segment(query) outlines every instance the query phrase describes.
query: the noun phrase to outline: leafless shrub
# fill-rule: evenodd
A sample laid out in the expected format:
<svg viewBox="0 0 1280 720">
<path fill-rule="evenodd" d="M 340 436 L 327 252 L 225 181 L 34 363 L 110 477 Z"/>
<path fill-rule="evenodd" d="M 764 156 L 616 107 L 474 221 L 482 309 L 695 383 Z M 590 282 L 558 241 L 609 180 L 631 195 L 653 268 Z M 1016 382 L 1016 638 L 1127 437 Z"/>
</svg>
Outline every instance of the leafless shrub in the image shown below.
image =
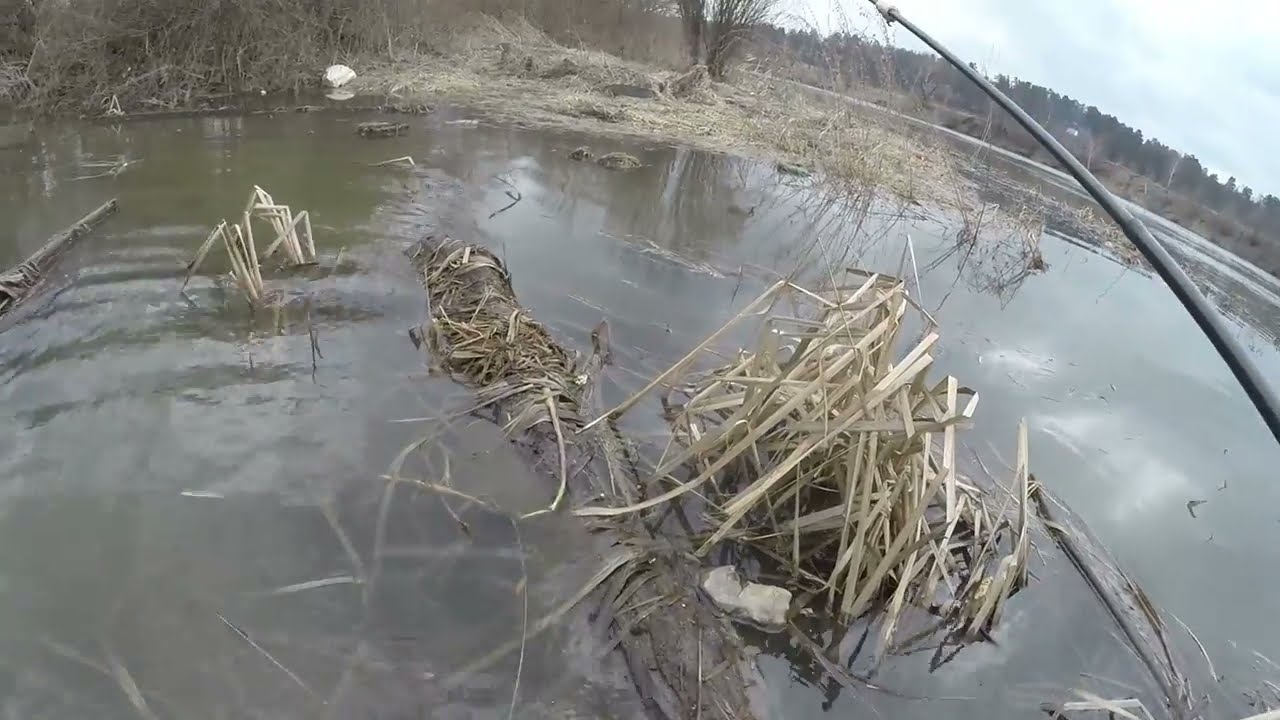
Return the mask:
<svg viewBox="0 0 1280 720">
<path fill-rule="evenodd" d="M 777 0 L 679 0 L 678 7 L 683 23 L 687 48 L 694 64 L 705 64 L 714 79 L 724 79 L 729 69 L 754 29 L 770 21 L 776 12 Z"/>
<path fill-rule="evenodd" d="M 316 83 L 323 67 L 334 62 L 382 59 L 400 61 L 437 52 L 455 39 L 457 23 L 480 14 L 509 21 L 523 20 L 563 45 L 601 50 L 625 58 L 675 67 L 681 54 L 677 17 L 661 11 L 661 0 L 314 0 L 304 3 L 282 0 L 20 0 L 29 10 L 22 23 L 0 24 L 0 99 L 20 99 L 37 108 L 99 113 L 113 97 L 127 110 L 190 106 L 225 95 L 247 91 L 297 90 Z"/>
</svg>

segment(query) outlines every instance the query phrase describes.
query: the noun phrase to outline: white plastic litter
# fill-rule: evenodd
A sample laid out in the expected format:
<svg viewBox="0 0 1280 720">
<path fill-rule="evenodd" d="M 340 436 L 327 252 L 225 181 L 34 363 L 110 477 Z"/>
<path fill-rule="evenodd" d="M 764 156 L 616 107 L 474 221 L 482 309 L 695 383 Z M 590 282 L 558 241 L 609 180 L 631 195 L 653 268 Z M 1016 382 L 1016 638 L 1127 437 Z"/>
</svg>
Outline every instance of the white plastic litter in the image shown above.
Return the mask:
<svg viewBox="0 0 1280 720">
<path fill-rule="evenodd" d="M 356 73 L 348 66 L 337 64 L 327 68 L 324 74 L 324 82 L 327 87 L 334 88 L 339 88 L 356 78 Z"/>
<path fill-rule="evenodd" d="M 766 631 L 780 631 L 786 627 L 786 615 L 791 599 L 791 593 L 783 588 L 751 582 L 743 584 L 734 566 L 726 565 L 710 570 L 703 579 L 702 588 L 720 608 L 736 619 L 748 621 Z"/>
</svg>

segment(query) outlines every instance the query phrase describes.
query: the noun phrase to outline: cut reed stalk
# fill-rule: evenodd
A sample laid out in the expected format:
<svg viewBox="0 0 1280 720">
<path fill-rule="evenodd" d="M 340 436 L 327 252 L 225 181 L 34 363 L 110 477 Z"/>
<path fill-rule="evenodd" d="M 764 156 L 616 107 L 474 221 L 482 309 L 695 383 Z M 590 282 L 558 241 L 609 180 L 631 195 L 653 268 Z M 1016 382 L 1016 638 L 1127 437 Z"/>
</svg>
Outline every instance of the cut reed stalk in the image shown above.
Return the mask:
<svg viewBox="0 0 1280 720">
<path fill-rule="evenodd" d="M 233 276 L 249 302 L 256 306 L 262 304 L 268 296 L 261 274 L 261 259 L 269 257 L 282 248 L 293 266 L 316 264 L 316 254 L 308 211 L 303 211 L 294 216 L 288 206 L 277 204 L 265 190 L 255 185 L 237 223 L 231 226 L 224 220 L 217 225 L 197 251 L 192 261 L 188 265 L 182 291 L 204 262 L 215 243 L 221 239 L 232 267 Z M 254 219 L 265 220 L 274 232 L 274 241 L 260 254 L 257 250 L 253 227 Z M 300 224 L 303 229 L 304 243 L 297 230 Z"/>
<path fill-rule="evenodd" d="M 960 479 L 956 464 L 957 430 L 971 422 L 979 397 L 952 377 L 929 383 L 926 377 L 938 338 L 931 319 L 921 311 L 924 336 L 897 361 L 893 360 L 908 309 L 917 309 L 899 279 L 850 270 L 847 282 L 824 292 L 813 292 L 784 281 L 770 288 L 741 313 L 642 391 L 666 383 L 673 437 L 649 482 L 675 484 L 675 489 L 631 506 L 582 508 L 578 515 L 616 517 L 671 502 L 707 483 L 709 534 L 698 552 L 705 556 L 721 541 L 734 541 L 785 564 L 795 592 L 825 598 L 829 607 L 847 622 L 878 606 L 887 608 L 879 642 L 887 649 L 901 613 L 910 605 L 946 615 L 973 636 L 995 624 L 1008 597 L 1024 584 L 1028 546 L 1026 505 L 1029 491 L 1025 424 L 1019 431 L 1016 513 L 991 510 L 987 493 Z M 711 356 L 710 346 L 744 317 L 765 314 L 756 349 L 742 352 L 729 364 L 707 371 L 689 372 Z M 639 394 L 605 415 L 616 415 L 637 403 Z M 773 310 L 787 304 L 789 315 Z"/>
</svg>

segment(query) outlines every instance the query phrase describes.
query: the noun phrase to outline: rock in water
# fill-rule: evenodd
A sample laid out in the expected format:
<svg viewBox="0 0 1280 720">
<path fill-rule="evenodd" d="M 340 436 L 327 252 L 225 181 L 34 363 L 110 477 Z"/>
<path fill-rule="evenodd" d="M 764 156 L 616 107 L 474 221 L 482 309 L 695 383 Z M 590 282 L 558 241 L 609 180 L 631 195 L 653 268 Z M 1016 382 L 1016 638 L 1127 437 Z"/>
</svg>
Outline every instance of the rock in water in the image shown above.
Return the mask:
<svg viewBox="0 0 1280 720">
<path fill-rule="evenodd" d="M 593 156 L 592 150 L 587 146 L 582 146 L 571 151 L 569 155 L 570 159 L 578 161 L 583 161 L 591 159 Z"/>
<path fill-rule="evenodd" d="M 735 619 L 747 621 L 766 631 L 776 632 L 786 628 L 786 616 L 791 600 L 791 593 L 783 588 L 751 582 L 743 585 L 734 566 L 725 565 L 711 570 L 703 577 L 702 588 L 719 607 Z"/>
<path fill-rule="evenodd" d="M 324 83 L 326 87 L 333 88 L 339 88 L 356 78 L 356 73 L 348 66 L 337 64 L 327 68 L 324 74 Z"/>
<path fill-rule="evenodd" d="M 600 165 L 609 169 L 618 170 L 628 170 L 641 167 L 642 164 L 639 159 L 631 155 L 620 152 L 614 152 L 600 156 L 596 162 Z"/>
</svg>

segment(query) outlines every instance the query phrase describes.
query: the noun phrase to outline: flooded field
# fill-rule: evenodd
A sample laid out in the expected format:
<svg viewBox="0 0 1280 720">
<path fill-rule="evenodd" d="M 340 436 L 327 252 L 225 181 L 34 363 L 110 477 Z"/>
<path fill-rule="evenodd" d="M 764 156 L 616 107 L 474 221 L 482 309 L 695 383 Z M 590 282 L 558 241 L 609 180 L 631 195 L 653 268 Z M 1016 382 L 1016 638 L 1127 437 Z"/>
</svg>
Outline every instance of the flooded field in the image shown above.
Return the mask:
<svg viewBox="0 0 1280 720">
<path fill-rule="evenodd" d="M 41 127 L 32 144 L 0 152 L 0 267 L 17 263 L 54 233 L 113 196 L 122 209 L 61 262 L 51 290 L 0 321 L 0 703 L 8 717 L 139 717 L 225 718 L 264 717 L 492 718 L 515 717 L 635 717 L 639 711 L 612 666 L 601 667 L 572 626 L 530 640 L 519 675 L 514 655 L 451 684 L 451 677 L 572 596 L 598 568 L 577 518 L 546 515 L 515 527 L 504 517 L 452 506 L 403 486 L 387 501 L 381 477 L 402 447 L 423 436 L 424 419 L 467 408 L 469 391 L 433 373 L 407 333 L 425 318 L 425 295 L 402 251 L 428 232 L 476 240 L 505 257 L 521 301 L 568 347 L 585 352 L 595 323 L 609 320 L 616 365 L 607 370 L 606 405 L 623 399 L 719 327 L 773 276 L 804 264 L 820 277 L 838 260 L 896 273 L 910 234 L 920 276 L 917 296 L 942 326 L 937 368 L 981 393 L 975 428 L 965 434 L 966 469 L 1008 478 L 1018 420 L 1028 418 L 1035 477 L 1071 506 L 1153 601 L 1196 632 L 1213 668 L 1181 627 L 1170 628 L 1207 717 L 1239 718 L 1265 681 L 1280 682 L 1280 626 L 1276 626 L 1280 452 L 1219 358 L 1160 281 L 1118 264 L 1083 240 L 1048 232 L 1040 243 L 1048 271 L 1019 278 L 999 253 L 953 253 L 962 218 L 929 207 L 874 207 L 864 219 L 768 167 L 722 156 L 480 125 L 447 116 L 417 119 L 401 138 L 359 140 L 351 116 L 280 115 Z M 1155 709 L 1154 687 L 1079 577 L 1045 549 L 1030 588 L 1015 596 L 994 641 L 965 648 L 947 662 L 928 651 L 892 657 L 873 680 L 893 692 L 844 690 L 798 659 L 784 636 L 758 638 L 779 718 L 876 713 L 890 717 L 1037 717 L 1039 704 L 1083 687 L 1105 697 L 1143 697 Z M 255 183 L 312 218 L 320 267 L 268 276 L 290 300 L 280 321 L 251 314 L 216 262 L 179 294 L 187 261 L 219 219 L 234 220 Z M 1153 219 L 1154 230 L 1223 309 L 1265 373 L 1280 379 L 1280 286 L 1186 232 Z M 546 506 L 556 488 L 524 467 L 495 426 L 467 418 L 450 426 L 423 472 L 449 470 L 452 484 L 519 513 Z M 635 153 L 645 166 L 619 173 L 568 158 L 579 145 Z M 662 427 L 655 401 L 623 417 L 622 430 L 642 442 Z M 321 355 L 313 363 L 302 299 L 307 297 Z M 408 154 L 415 167 L 375 165 Z M 1004 168 L 1034 182 L 1034 169 Z"/>
</svg>

